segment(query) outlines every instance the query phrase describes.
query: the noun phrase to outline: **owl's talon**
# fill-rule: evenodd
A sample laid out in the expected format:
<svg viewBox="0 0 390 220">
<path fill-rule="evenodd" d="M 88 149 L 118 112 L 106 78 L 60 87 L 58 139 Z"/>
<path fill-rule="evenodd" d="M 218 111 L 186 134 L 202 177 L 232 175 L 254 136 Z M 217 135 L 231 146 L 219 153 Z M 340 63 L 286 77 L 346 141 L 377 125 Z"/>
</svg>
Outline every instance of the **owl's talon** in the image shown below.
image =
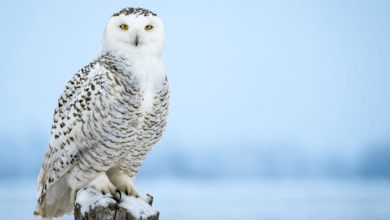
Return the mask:
<svg viewBox="0 0 390 220">
<path fill-rule="evenodd" d="M 105 191 L 103 189 L 102 194 L 105 195 L 106 195 Z"/>
<path fill-rule="evenodd" d="M 129 194 L 127 189 L 126 188 L 125 193 L 128 197 Z"/>
<path fill-rule="evenodd" d="M 149 197 L 149 202 L 147 203 L 151 206 L 152 206 L 153 200 L 153 196 L 149 195 L 151 194 L 145 194 Z"/>
<path fill-rule="evenodd" d="M 119 204 L 121 200 L 121 192 L 117 189 L 116 188 L 115 194 L 112 195 L 114 200 Z M 118 198 L 118 194 L 119 192 L 119 196 Z"/>
<path fill-rule="evenodd" d="M 120 190 L 118 189 L 116 189 L 116 193 L 119 193 L 119 202 L 121 199 L 121 194 L 122 194 Z"/>
</svg>

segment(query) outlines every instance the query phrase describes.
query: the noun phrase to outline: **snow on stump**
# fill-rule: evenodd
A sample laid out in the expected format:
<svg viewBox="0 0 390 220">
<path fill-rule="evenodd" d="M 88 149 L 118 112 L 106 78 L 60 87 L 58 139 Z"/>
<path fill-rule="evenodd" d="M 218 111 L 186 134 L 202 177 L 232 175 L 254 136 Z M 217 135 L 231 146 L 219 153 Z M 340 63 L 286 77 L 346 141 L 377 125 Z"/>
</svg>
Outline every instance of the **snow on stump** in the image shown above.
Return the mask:
<svg viewBox="0 0 390 220">
<path fill-rule="evenodd" d="M 128 196 L 122 193 L 121 200 L 119 204 L 113 199 L 111 195 L 103 195 L 92 188 L 83 188 L 78 191 L 76 197 L 74 213 L 74 219 L 77 220 L 159 220 L 159 212 L 151 206 L 154 197 L 148 196 L 141 196 L 137 198 L 133 196 Z"/>
</svg>

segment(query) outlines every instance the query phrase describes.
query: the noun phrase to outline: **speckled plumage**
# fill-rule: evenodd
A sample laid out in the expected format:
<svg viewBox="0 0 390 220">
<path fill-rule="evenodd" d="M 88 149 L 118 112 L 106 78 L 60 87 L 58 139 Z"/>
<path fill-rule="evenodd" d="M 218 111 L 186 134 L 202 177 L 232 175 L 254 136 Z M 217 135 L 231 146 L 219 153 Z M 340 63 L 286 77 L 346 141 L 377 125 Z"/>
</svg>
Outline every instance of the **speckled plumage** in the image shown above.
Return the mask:
<svg viewBox="0 0 390 220">
<path fill-rule="evenodd" d="M 113 15 L 114 20 L 110 20 L 103 36 L 103 40 L 98 57 L 92 62 L 77 72 L 67 84 L 59 99 L 54 114 L 50 141 L 38 179 L 38 203 L 34 215 L 49 219 L 72 213 L 73 209 L 74 195 L 77 190 L 88 185 L 111 194 L 113 186 L 126 193 L 137 195 L 134 185 L 135 177 L 147 154 L 162 136 L 166 127 L 169 102 L 169 87 L 161 57 L 163 48 L 164 35 L 160 43 L 154 40 L 149 44 L 148 39 L 159 39 L 159 35 L 163 32 L 163 26 L 155 32 L 143 32 L 137 29 L 137 22 L 145 23 L 144 21 L 158 25 L 160 21 L 155 14 L 145 9 L 126 8 Z M 126 32 L 119 30 L 115 36 L 123 34 L 122 38 L 111 38 L 110 34 L 116 25 L 125 21 L 129 23 L 134 22 L 134 30 Z M 141 41 L 141 45 L 134 45 L 130 39 L 135 36 L 147 40 Z M 140 16 L 144 17 L 140 21 L 136 19 Z"/>
<path fill-rule="evenodd" d="M 138 16 L 142 15 L 144 16 L 153 15 L 151 16 L 156 16 L 158 15 L 148 10 L 143 8 L 138 8 L 128 7 L 126 8 L 125 8 L 112 15 L 113 17 L 121 15 L 121 14 L 128 15 L 132 14 Z"/>
</svg>

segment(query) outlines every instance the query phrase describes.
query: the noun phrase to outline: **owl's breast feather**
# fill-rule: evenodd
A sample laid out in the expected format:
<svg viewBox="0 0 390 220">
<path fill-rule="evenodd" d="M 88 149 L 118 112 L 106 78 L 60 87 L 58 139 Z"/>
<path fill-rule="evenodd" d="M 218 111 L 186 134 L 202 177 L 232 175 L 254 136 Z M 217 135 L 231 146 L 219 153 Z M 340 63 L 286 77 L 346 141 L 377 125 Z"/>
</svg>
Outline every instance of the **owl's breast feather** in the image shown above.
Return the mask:
<svg viewBox="0 0 390 220">
<path fill-rule="evenodd" d="M 142 59 L 134 60 L 130 66 L 129 71 L 134 77 L 140 89 L 142 96 L 142 107 L 143 111 L 151 112 L 155 99 L 154 97 L 158 95 L 158 94 L 164 87 L 164 83 L 166 78 L 166 74 L 164 66 L 161 59 L 151 58 L 146 58 Z"/>
</svg>

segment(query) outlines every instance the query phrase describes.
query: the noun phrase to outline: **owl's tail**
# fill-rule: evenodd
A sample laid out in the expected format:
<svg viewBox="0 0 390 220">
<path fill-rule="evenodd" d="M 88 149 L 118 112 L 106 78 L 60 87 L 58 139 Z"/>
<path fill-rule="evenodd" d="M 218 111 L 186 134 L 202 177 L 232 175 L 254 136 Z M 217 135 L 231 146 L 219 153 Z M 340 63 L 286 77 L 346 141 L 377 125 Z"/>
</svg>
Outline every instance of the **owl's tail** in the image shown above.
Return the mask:
<svg viewBox="0 0 390 220">
<path fill-rule="evenodd" d="M 72 214 L 74 208 L 73 204 L 74 196 L 72 196 L 72 193 L 76 193 L 70 188 L 69 188 L 65 178 L 61 177 L 61 178 L 48 188 L 45 194 L 42 198 L 42 201 L 38 202 L 33 214 L 35 218 L 40 217 L 45 220 L 49 220 L 60 217 L 66 214 Z"/>
</svg>

